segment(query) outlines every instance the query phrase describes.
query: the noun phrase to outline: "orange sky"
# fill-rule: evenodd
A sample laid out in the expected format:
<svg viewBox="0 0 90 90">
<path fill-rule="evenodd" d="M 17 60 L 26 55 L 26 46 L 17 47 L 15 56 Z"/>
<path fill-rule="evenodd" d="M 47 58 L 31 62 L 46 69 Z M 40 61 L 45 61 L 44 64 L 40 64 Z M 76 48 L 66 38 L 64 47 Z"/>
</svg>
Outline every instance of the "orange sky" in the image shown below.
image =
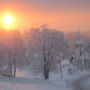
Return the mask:
<svg viewBox="0 0 90 90">
<path fill-rule="evenodd" d="M 14 19 L 13 26 L 14 29 L 28 29 L 32 27 L 37 27 L 41 25 L 42 24 L 49 24 L 49 27 L 52 28 L 58 29 L 66 32 L 69 31 L 77 31 L 78 25 L 79 25 L 80 30 L 83 31 L 88 31 L 86 32 L 90 31 L 90 8 L 88 7 L 83 6 L 79 7 L 77 6 L 73 7 L 73 4 L 71 7 L 67 6 L 67 7 L 63 5 L 63 6 L 60 7 L 59 8 L 59 4 L 54 4 L 57 5 L 58 5 L 58 6 L 53 6 L 47 5 L 47 2 L 45 7 L 45 3 L 43 7 L 43 2 L 39 3 L 41 4 L 37 6 L 38 3 L 35 3 L 35 5 L 31 4 L 29 1 L 30 0 L 26 0 L 28 3 L 23 0 L 22 0 L 22 4 L 21 2 L 14 2 L 16 0 L 13 0 L 13 2 L 10 1 L 12 0 L 7 0 L 10 2 L 7 2 L 4 0 L 4 2 L 0 2 L 0 22 L 1 28 L 3 27 L 2 22 L 3 21 L 1 21 L 4 14 L 8 12 L 9 13 L 11 14 Z M 50 0 L 49 0 L 49 2 L 50 4 Z M 55 0 L 57 1 L 59 0 Z"/>
</svg>

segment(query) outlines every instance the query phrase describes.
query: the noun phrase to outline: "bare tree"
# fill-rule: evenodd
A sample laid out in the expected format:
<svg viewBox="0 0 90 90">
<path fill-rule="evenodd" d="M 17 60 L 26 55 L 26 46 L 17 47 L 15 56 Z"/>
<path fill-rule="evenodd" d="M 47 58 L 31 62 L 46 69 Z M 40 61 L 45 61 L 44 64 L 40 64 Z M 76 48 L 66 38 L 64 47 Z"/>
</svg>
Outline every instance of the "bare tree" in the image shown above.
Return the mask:
<svg viewBox="0 0 90 90">
<path fill-rule="evenodd" d="M 62 52 L 63 56 L 65 56 L 65 52 L 67 49 L 67 45 L 66 41 L 64 37 L 64 34 L 61 32 L 53 29 L 49 29 L 48 26 L 44 25 L 43 26 L 39 27 L 41 28 L 33 29 L 33 32 L 32 30 L 30 34 L 31 42 L 29 39 L 28 47 L 30 52 L 29 56 L 30 54 L 32 58 L 30 58 L 34 60 L 32 61 L 33 60 L 29 60 L 33 63 L 29 64 L 31 65 L 31 69 L 35 70 L 39 72 L 42 72 L 44 76 L 44 79 L 49 79 L 49 73 L 52 71 L 56 71 L 57 66 L 56 68 L 56 66 L 58 62 L 57 59 L 58 55 L 59 57 Z"/>
<path fill-rule="evenodd" d="M 12 48 L 11 52 L 13 53 L 11 55 L 13 56 L 11 57 L 13 64 L 12 62 L 13 66 L 13 71 L 14 69 L 13 74 L 15 78 L 16 74 L 16 69 L 22 67 L 26 66 L 25 65 L 25 50 L 23 41 L 21 35 L 19 31 L 15 31 L 13 34 L 12 38 L 11 39 L 11 47 L 12 45 L 11 49 Z"/>
</svg>

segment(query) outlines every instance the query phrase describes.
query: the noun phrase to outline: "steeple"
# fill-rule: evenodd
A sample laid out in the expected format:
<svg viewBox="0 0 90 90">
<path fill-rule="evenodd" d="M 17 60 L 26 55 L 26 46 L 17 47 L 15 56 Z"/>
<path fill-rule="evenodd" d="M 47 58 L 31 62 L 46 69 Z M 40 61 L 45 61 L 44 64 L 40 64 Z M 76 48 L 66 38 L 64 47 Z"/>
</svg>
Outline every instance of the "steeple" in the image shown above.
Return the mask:
<svg viewBox="0 0 90 90">
<path fill-rule="evenodd" d="M 84 41 L 83 40 L 80 32 L 78 28 L 78 32 L 76 33 L 75 44 L 75 56 L 77 60 L 80 56 L 81 54 L 81 53 L 84 49 Z"/>
<path fill-rule="evenodd" d="M 82 38 L 81 34 L 79 30 L 79 29 L 78 27 L 78 32 L 76 33 L 75 44 L 82 45 L 84 44 L 84 42 Z"/>
</svg>

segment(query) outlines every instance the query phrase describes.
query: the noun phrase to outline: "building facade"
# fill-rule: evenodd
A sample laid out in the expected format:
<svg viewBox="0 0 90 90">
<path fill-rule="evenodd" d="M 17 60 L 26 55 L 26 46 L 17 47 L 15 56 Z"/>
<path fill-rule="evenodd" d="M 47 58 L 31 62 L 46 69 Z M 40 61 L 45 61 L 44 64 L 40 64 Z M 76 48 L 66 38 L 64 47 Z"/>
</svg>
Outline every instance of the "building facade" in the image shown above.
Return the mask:
<svg viewBox="0 0 90 90">
<path fill-rule="evenodd" d="M 80 32 L 78 31 L 76 35 L 75 41 L 74 44 L 74 54 L 75 64 L 78 68 L 82 69 L 87 68 L 89 67 L 90 59 L 90 55 L 87 50 L 86 43 L 82 36 Z"/>
</svg>

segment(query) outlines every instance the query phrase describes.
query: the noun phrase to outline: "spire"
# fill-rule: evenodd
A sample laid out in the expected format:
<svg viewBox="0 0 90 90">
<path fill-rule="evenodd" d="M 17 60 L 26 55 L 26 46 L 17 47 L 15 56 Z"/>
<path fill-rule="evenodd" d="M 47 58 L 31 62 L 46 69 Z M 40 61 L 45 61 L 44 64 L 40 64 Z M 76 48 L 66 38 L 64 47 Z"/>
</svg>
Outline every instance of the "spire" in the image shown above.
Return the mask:
<svg viewBox="0 0 90 90">
<path fill-rule="evenodd" d="M 75 44 L 84 44 L 81 34 L 79 30 L 79 26 L 78 28 L 78 32 L 76 34 Z"/>
</svg>

